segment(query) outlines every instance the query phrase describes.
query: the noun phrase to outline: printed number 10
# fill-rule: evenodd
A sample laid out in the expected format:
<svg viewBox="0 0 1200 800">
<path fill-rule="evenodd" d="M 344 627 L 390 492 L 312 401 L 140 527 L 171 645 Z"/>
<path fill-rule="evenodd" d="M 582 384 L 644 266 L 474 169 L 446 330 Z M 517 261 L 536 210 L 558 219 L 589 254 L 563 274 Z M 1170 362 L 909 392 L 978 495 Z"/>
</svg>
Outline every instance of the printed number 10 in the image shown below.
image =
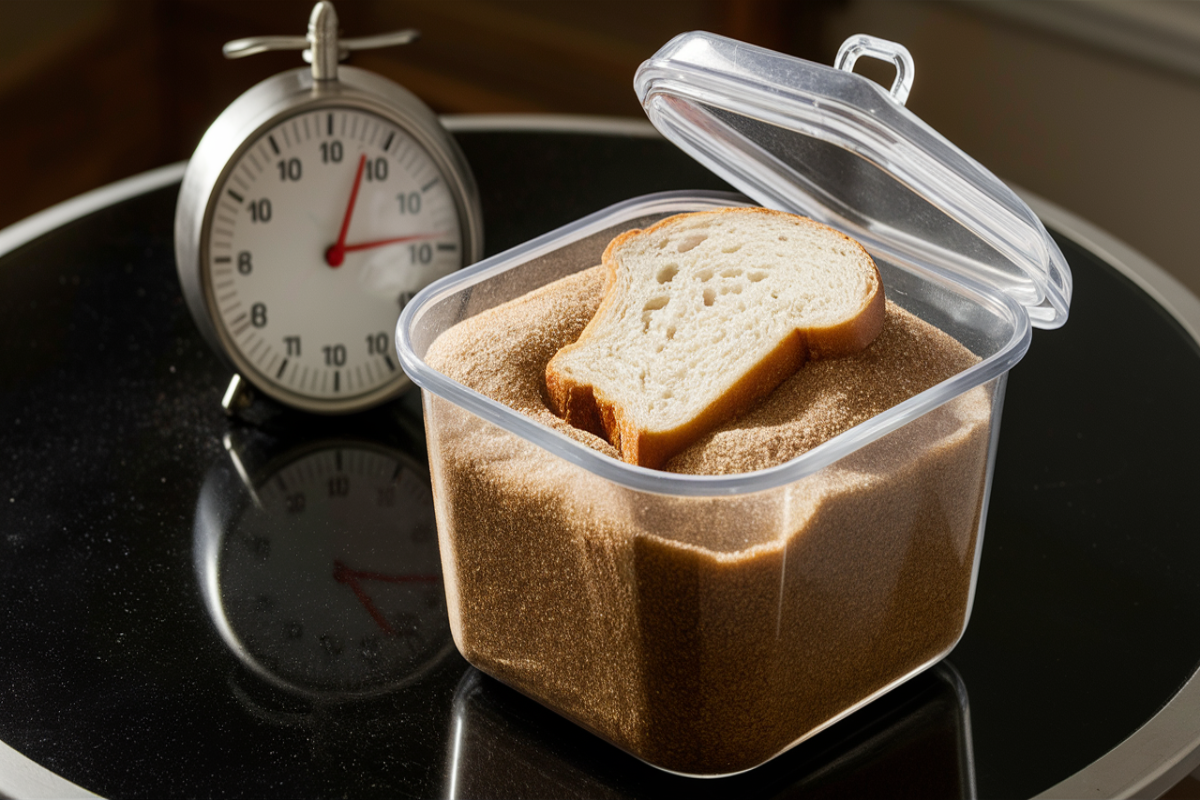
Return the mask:
<svg viewBox="0 0 1200 800">
<path fill-rule="evenodd" d="M 387 333 L 378 333 L 371 335 L 367 335 L 366 339 L 369 355 L 382 355 L 387 353 L 388 341 Z"/>
<path fill-rule="evenodd" d="M 412 263 L 429 264 L 432 259 L 432 246 L 426 242 L 418 245 L 410 245 L 410 257 Z"/>
</svg>

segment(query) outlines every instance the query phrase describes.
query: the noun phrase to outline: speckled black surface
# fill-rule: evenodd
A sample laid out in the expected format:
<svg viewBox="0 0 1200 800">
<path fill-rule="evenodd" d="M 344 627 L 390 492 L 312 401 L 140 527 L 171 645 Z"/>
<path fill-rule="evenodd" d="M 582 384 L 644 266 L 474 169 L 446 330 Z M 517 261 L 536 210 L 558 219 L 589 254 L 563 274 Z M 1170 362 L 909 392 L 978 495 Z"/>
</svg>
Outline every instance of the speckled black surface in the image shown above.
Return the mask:
<svg viewBox="0 0 1200 800">
<path fill-rule="evenodd" d="M 1109 750 L 1158 710 L 1200 663 L 1200 512 L 1193 500 L 1200 427 L 1200 352 L 1179 327 L 1131 283 L 1067 240 L 1061 241 L 1077 281 L 1070 322 L 1062 331 L 1036 332 L 1030 355 L 1011 373 L 974 615 L 947 667 L 919 678 L 759 771 L 724 781 L 686 781 L 648 768 L 475 672 L 438 641 L 440 606 L 426 606 L 422 656 L 380 661 L 378 672 L 350 688 L 289 686 L 265 676 L 226 645 L 203 601 L 197 516 L 206 503 L 235 519 L 253 504 L 222 441 L 229 433 L 254 480 L 265 481 L 314 447 L 350 451 L 366 442 L 423 460 L 414 404 L 401 402 L 364 417 L 320 422 L 285 416 L 264 432 L 229 423 L 218 406 L 228 375 L 198 337 L 179 293 L 171 241 L 175 186 L 102 209 L 0 258 L 0 739 L 69 780 L 107 796 L 650 797 L 669 792 L 718 796 L 873 795 L 955 796 L 969 793 L 973 777 L 980 797 L 1029 796 L 1068 776 Z M 480 132 L 459 135 L 482 191 L 489 252 L 496 252 L 606 205 L 652 190 L 726 187 L 673 148 L 659 141 L 590 135 Z M 404 503 L 427 503 L 428 487 L 410 487 Z M 262 554 L 265 545 L 244 534 L 248 552 Z"/>
</svg>

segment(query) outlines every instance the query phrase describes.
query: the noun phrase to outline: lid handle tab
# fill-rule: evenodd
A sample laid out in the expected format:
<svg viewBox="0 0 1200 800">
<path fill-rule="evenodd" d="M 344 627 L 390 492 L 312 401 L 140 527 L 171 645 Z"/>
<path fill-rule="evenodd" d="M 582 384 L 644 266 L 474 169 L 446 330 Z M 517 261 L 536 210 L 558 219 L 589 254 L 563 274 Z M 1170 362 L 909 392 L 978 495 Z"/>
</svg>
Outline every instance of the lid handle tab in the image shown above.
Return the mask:
<svg viewBox="0 0 1200 800">
<path fill-rule="evenodd" d="M 880 38 L 864 34 L 859 34 L 847 38 L 841 46 L 835 60 L 835 68 L 851 73 L 859 56 L 866 56 L 893 63 L 896 69 L 895 79 L 889 91 L 893 99 L 900 105 L 904 105 L 909 95 L 912 86 L 914 73 L 914 64 L 911 54 L 903 45 Z"/>
</svg>

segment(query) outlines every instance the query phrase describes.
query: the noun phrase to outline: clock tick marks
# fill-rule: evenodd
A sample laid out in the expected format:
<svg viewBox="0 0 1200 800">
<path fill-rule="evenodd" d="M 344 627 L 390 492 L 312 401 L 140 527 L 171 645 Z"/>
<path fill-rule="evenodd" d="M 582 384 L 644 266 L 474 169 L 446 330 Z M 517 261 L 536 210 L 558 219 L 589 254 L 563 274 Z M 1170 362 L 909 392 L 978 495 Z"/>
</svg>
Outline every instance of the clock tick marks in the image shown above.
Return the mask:
<svg viewBox="0 0 1200 800">
<path fill-rule="evenodd" d="M 304 356 L 282 334 L 309 331 L 305 304 L 311 299 L 291 293 L 281 300 L 288 278 L 278 254 L 288 253 L 287 264 L 302 256 L 298 225 L 308 225 L 324 247 L 339 238 L 350 276 L 387 247 L 403 262 L 447 272 L 465 245 L 459 241 L 461 220 L 446 200 L 453 184 L 429 157 L 429 153 L 392 120 L 356 109 L 321 109 L 280 120 L 244 144 L 214 196 L 208 218 L 208 303 L 236 366 L 267 392 L 273 384 L 285 395 L 284 403 L 294 395 L 314 404 L 331 403 L 342 407 L 394 385 L 403 373 L 391 345 L 378 343 L 395 324 L 396 304 L 372 310 L 375 299 L 344 278 L 332 286 L 335 293 L 347 292 L 337 307 L 356 308 L 354 319 L 340 317 L 321 344 L 306 344 Z M 358 207 L 388 209 L 391 215 L 377 219 L 355 208 L 343 192 L 353 195 L 354 183 L 359 183 Z M 335 215 L 316 210 L 314 196 L 326 204 L 332 192 L 341 196 Z M 294 158 L 303 163 L 303 178 L 276 168 Z M 320 355 L 325 342 L 342 353 L 333 361 Z M 334 298 L 322 289 L 320 302 L 327 304 Z"/>
</svg>

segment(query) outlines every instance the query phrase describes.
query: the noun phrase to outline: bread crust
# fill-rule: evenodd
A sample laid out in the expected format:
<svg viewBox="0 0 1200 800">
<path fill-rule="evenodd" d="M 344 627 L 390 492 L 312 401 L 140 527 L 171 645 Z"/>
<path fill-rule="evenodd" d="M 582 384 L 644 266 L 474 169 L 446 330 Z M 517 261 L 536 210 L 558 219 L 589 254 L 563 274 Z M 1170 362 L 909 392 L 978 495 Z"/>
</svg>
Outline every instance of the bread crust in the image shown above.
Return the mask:
<svg viewBox="0 0 1200 800">
<path fill-rule="evenodd" d="M 612 239 L 601 258 L 606 271 L 605 294 L 596 312 L 576 342 L 561 349 L 549 362 L 545 371 L 547 395 L 552 410 L 570 425 L 606 438 L 628 463 L 658 469 L 677 453 L 726 420 L 748 410 L 811 359 L 846 356 L 866 348 L 882 329 L 886 304 L 882 281 L 873 260 L 857 241 L 836 230 L 805 217 L 763 208 L 731 208 L 670 216 L 645 229 L 632 229 Z M 715 401 L 685 423 L 665 431 L 641 431 L 615 398 L 607 397 L 590 383 L 581 383 L 559 368 L 557 363 L 601 333 L 609 311 L 620 298 L 619 265 L 614 252 L 633 237 L 650 235 L 689 216 L 729 214 L 767 214 L 836 234 L 864 257 L 874 271 L 875 288 L 856 315 L 834 326 L 794 330 Z"/>
</svg>

